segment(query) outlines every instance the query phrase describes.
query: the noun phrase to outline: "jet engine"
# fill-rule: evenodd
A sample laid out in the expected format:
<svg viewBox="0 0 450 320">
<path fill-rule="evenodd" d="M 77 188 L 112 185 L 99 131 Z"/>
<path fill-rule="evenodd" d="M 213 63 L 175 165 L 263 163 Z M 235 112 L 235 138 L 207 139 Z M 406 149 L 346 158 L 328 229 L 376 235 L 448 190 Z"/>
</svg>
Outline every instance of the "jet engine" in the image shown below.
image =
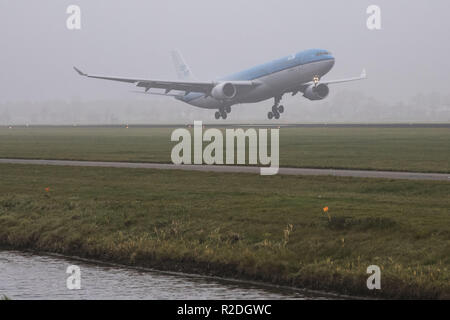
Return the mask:
<svg viewBox="0 0 450 320">
<path fill-rule="evenodd" d="M 325 84 L 319 84 L 315 87 L 312 83 L 311 85 L 307 87 L 304 93 L 304 97 L 310 100 L 321 100 L 327 97 L 329 93 L 329 89 L 327 85 Z"/>
<path fill-rule="evenodd" d="M 236 88 L 232 83 L 226 82 L 222 82 L 224 83 L 220 83 L 213 88 L 211 92 L 211 96 L 218 100 L 227 100 L 231 99 L 235 97 L 237 92 Z"/>
</svg>

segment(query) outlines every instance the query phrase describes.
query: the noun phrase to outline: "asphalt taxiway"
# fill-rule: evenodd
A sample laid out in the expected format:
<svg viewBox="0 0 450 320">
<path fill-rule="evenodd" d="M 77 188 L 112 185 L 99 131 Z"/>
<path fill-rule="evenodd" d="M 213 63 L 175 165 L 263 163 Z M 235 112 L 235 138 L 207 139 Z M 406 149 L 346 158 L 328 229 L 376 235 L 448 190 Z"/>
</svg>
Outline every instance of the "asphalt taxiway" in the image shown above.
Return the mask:
<svg viewBox="0 0 450 320">
<path fill-rule="evenodd" d="M 46 160 L 24 159 L 0 159 L 0 164 L 14 164 L 37 165 L 64 166 L 101 167 L 124 168 L 150 169 L 171 170 L 183 170 L 208 172 L 241 173 L 249 173 L 260 174 L 260 168 L 252 166 L 235 166 L 213 165 L 178 165 L 163 163 L 143 163 L 121 162 L 85 161 L 61 160 Z M 440 173 L 407 172 L 391 171 L 354 170 L 334 169 L 296 168 L 280 168 L 278 174 L 285 175 L 302 175 L 325 176 L 355 177 L 362 178 L 376 178 L 397 179 L 420 180 L 450 181 L 450 174 Z"/>
</svg>

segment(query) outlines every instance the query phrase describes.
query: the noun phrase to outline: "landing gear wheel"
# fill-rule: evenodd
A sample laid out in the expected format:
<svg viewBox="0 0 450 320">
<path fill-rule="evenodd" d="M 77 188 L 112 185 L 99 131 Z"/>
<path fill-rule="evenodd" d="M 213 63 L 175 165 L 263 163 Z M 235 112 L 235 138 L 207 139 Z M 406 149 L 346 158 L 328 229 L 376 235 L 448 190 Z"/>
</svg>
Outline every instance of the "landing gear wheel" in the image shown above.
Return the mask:
<svg viewBox="0 0 450 320">
<path fill-rule="evenodd" d="M 278 109 L 277 105 L 274 105 L 272 108 L 272 112 L 273 114 L 278 113 Z"/>
<path fill-rule="evenodd" d="M 218 111 L 216 112 L 215 113 L 215 119 L 218 120 L 221 116 L 220 112 Z"/>
<path fill-rule="evenodd" d="M 226 113 L 230 113 L 231 111 L 231 106 L 227 106 L 226 108 L 225 106 L 225 111 Z"/>
<path fill-rule="evenodd" d="M 278 111 L 280 114 L 284 112 L 284 107 L 285 106 L 281 105 L 278 107 Z"/>
<path fill-rule="evenodd" d="M 277 112 L 273 114 L 275 119 L 279 119 L 280 117 L 280 113 Z"/>
<path fill-rule="evenodd" d="M 224 111 L 222 111 L 221 114 L 222 118 L 225 119 L 227 118 L 227 113 Z"/>
<path fill-rule="evenodd" d="M 272 120 L 274 115 L 273 114 L 272 112 L 268 112 L 268 119 L 271 120 Z"/>
</svg>

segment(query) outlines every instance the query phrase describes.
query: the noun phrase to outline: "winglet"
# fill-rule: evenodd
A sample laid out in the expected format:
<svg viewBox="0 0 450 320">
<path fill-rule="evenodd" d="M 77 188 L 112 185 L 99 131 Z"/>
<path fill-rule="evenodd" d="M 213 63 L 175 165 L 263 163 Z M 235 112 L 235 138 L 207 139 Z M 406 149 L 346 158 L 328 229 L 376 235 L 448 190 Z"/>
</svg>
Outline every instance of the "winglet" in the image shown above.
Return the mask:
<svg viewBox="0 0 450 320">
<path fill-rule="evenodd" d="M 83 76 L 87 76 L 87 74 L 82 72 L 82 71 L 75 67 L 72 68 L 80 75 Z"/>
</svg>

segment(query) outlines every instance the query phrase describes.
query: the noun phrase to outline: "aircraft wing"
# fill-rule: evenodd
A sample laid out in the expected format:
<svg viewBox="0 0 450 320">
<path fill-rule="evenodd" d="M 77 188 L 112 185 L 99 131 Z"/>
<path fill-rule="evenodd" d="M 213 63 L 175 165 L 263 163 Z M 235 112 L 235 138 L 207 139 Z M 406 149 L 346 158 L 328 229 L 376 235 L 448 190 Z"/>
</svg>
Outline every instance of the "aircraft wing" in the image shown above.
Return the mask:
<svg viewBox="0 0 450 320">
<path fill-rule="evenodd" d="M 145 92 L 146 92 L 153 88 L 161 89 L 165 89 L 165 95 L 169 95 L 169 92 L 173 90 L 186 92 L 185 94 L 192 92 L 206 93 L 208 96 L 212 90 L 218 83 L 213 81 L 208 82 L 194 81 L 170 81 L 158 80 L 144 79 L 128 78 L 86 74 L 74 66 L 74 69 L 79 75 L 91 78 L 123 82 L 128 83 L 132 83 L 139 87 L 145 88 Z M 259 83 L 254 81 L 227 81 L 238 87 L 243 87 L 250 88 L 259 85 Z"/>
<path fill-rule="evenodd" d="M 325 81 L 320 80 L 317 84 L 321 83 L 322 84 L 327 84 L 325 85 L 334 84 L 348 82 L 366 79 L 367 78 L 366 71 L 367 70 L 363 69 L 360 76 L 356 77 L 334 80 L 323 80 Z M 312 85 L 316 84 L 312 81 L 311 81 L 301 85 L 298 89 L 298 86 L 296 89 L 292 90 L 293 94 L 293 95 L 299 92 L 303 92 L 311 85 Z"/>
<path fill-rule="evenodd" d="M 359 80 L 365 79 L 367 78 L 366 71 L 367 70 L 363 69 L 360 76 L 359 77 L 355 77 L 344 79 L 335 80 L 325 81 L 320 81 L 320 83 L 327 84 L 331 84 L 347 82 Z"/>
</svg>

